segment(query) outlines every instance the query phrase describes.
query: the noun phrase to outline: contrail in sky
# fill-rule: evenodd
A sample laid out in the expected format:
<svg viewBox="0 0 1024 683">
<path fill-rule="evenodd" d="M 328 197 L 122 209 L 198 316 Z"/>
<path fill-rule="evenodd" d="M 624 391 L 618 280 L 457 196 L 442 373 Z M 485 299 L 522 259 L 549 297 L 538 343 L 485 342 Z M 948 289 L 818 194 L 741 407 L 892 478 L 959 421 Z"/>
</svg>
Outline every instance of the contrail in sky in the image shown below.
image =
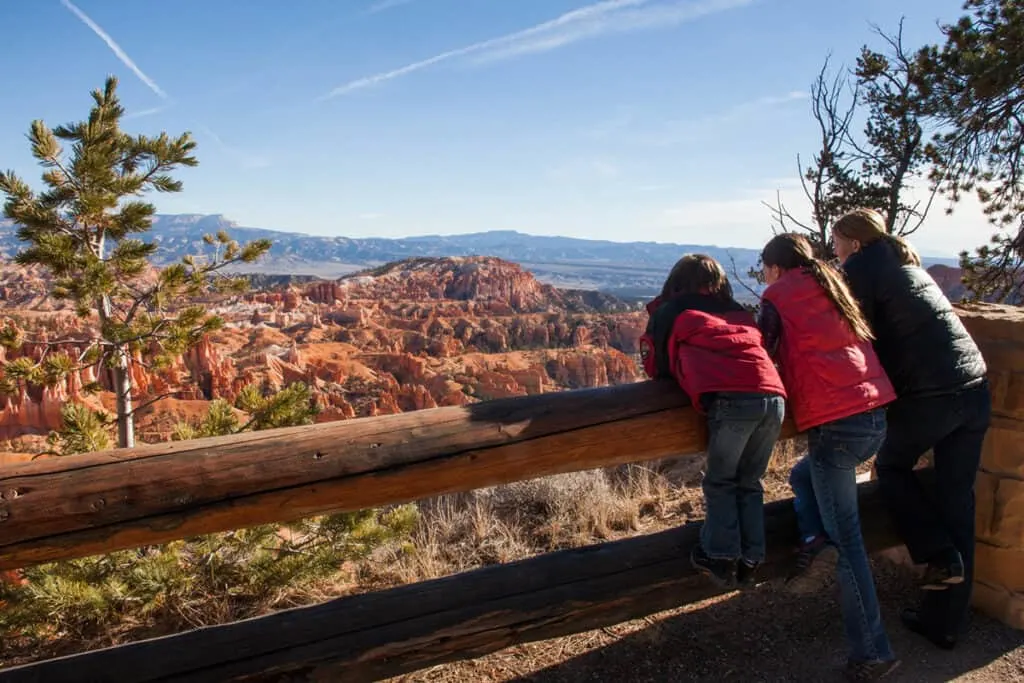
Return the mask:
<svg viewBox="0 0 1024 683">
<path fill-rule="evenodd" d="M 69 0 L 61 0 L 61 3 L 93 31 L 111 50 L 120 61 L 126 66 L 157 95 L 162 99 L 167 100 L 170 99 L 166 92 L 147 75 L 146 75 L 109 34 L 74 4 Z"/>
</svg>

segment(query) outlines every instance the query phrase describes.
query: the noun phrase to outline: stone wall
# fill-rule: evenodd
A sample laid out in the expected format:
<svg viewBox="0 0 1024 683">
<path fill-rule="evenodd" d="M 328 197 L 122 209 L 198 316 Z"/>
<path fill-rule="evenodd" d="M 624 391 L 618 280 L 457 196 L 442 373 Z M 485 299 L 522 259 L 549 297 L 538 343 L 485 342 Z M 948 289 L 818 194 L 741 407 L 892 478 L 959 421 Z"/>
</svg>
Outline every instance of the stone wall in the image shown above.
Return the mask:
<svg viewBox="0 0 1024 683">
<path fill-rule="evenodd" d="M 977 508 L 977 533 L 974 602 L 978 609 L 1016 628 L 1024 629 L 1024 308 L 980 304 L 958 306 L 962 319 L 981 349 L 988 365 L 993 401 L 993 421 L 987 436 L 976 486 Z"/>
</svg>

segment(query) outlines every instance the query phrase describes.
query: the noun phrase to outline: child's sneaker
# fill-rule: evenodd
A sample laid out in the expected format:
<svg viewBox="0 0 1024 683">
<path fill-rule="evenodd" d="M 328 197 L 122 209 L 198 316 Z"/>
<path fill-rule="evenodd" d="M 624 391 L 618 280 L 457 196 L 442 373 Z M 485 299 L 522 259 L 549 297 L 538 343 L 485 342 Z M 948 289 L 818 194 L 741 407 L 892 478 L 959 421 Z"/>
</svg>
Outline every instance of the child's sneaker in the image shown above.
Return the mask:
<svg viewBox="0 0 1024 683">
<path fill-rule="evenodd" d="M 878 660 L 854 662 L 848 662 L 844 672 L 847 680 L 859 682 L 865 682 L 881 680 L 897 669 L 901 663 L 897 658 L 890 660 Z"/>
<path fill-rule="evenodd" d="M 714 559 L 708 557 L 701 546 L 697 545 L 691 553 L 691 563 L 693 567 L 710 578 L 713 583 L 722 588 L 733 588 L 736 583 L 736 560 Z"/>
<path fill-rule="evenodd" d="M 838 560 L 838 549 L 827 541 L 825 537 L 819 536 L 813 540 L 805 543 L 800 546 L 795 566 L 785 581 L 786 589 L 793 593 L 804 594 L 817 592 L 828 585 L 834 578 L 836 565 Z"/>
<path fill-rule="evenodd" d="M 736 570 L 736 579 L 738 584 L 742 587 L 753 587 L 757 582 L 757 571 L 760 567 L 760 563 L 752 562 L 742 559 L 737 563 Z"/>
</svg>

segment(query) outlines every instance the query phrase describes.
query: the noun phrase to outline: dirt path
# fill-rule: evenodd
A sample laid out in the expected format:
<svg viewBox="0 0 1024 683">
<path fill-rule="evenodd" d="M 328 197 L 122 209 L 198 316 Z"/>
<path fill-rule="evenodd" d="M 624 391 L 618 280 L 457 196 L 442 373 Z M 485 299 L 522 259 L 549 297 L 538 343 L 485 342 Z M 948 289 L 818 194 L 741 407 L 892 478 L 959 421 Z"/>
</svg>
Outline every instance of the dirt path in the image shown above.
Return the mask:
<svg viewBox="0 0 1024 683">
<path fill-rule="evenodd" d="M 437 667 L 394 680 L 403 682 L 508 681 L 540 683 L 722 681 L 840 681 L 838 673 L 846 655 L 838 605 L 831 589 L 807 598 L 795 598 L 780 591 L 777 586 L 767 584 L 745 594 L 736 593 L 644 619 L 565 638 L 520 646 L 480 659 Z M 913 585 L 908 573 L 886 563 L 875 570 L 886 624 L 903 667 L 888 680 L 905 682 L 972 681 L 1024 682 L 1024 634 L 976 614 L 969 636 L 952 652 L 939 651 L 926 641 L 902 629 L 897 615 L 904 597 L 912 594 Z"/>
</svg>

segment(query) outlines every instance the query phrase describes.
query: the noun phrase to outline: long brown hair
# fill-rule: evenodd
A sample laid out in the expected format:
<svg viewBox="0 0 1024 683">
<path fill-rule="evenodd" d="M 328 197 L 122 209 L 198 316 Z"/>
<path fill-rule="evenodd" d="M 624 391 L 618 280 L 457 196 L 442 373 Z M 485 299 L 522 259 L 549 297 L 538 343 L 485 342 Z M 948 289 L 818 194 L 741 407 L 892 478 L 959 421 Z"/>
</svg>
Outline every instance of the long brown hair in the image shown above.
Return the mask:
<svg viewBox="0 0 1024 683">
<path fill-rule="evenodd" d="M 724 301 L 733 300 L 733 290 L 724 269 L 716 260 L 706 254 L 686 254 L 674 265 L 663 286 L 661 296 L 665 300 L 686 294 L 706 294 Z"/>
<path fill-rule="evenodd" d="M 903 265 L 921 266 L 921 260 L 919 256 L 910 244 L 900 236 L 889 234 L 886 228 L 886 223 L 883 217 L 878 211 L 868 208 L 856 208 L 841 216 L 833 225 L 833 231 L 848 239 L 855 240 L 866 246 L 881 240 L 888 242 L 893 248 Z"/>
<path fill-rule="evenodd" d="M 823 290 L 859 340 L 865 341 L 873 339 L 873 334 L 858 305 L 840 274 L 827 264 L 815 257 L 811 244 L 804 236 L 794 233 L 784 233 L 776 236 L 766 244 L 760 257 L 764 265 L 778 267 L 784 270 L 799 269 L 812 275 Z"/>
</svg>

